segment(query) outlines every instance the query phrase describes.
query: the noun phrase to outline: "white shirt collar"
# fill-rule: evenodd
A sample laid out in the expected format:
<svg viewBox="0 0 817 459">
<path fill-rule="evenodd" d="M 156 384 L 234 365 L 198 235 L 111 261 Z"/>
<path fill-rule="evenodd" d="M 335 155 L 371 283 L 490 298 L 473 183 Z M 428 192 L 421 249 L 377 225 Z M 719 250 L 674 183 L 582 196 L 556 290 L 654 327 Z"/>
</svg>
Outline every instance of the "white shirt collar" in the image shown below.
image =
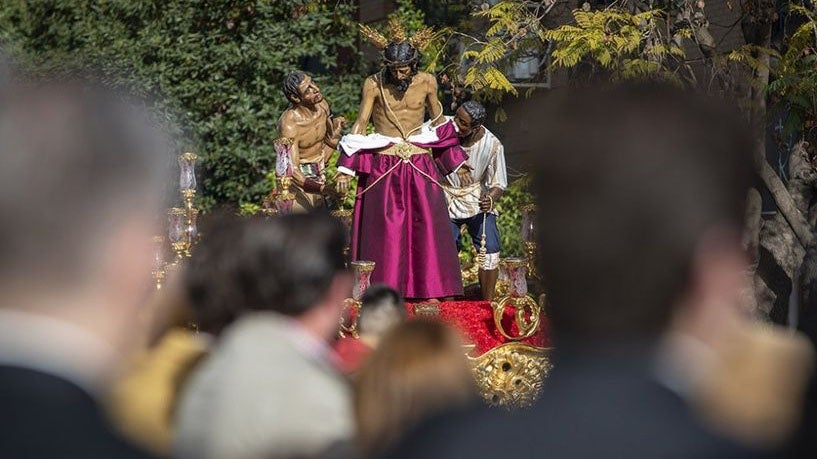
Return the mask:
<svg viewBox="0 0 817 459">
<path fill-rule="evenodd" d="M 683 398 L 685 398 L 701 384 L 716 363 L 717 357 L 710 347 L 695 337 L 679 332 L 670 332 L 666 337 L 660 348 L 659 354 L 655 369 L 659 382 Z"/>
</svg>

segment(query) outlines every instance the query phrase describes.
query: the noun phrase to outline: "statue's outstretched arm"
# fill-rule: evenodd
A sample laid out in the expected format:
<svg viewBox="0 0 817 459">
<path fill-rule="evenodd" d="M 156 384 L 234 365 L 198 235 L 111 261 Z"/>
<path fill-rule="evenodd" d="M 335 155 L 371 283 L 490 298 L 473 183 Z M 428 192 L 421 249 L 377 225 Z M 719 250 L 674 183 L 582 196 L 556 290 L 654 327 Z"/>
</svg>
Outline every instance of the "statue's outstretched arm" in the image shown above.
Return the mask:
<svg viewBox="0 0 817 459">
<path fill-rule="evenodd" d="M 373 77 L 370 77 L 365 80 L 362 93 L 362 98 L 358 113 L 358 117 L 351 130 L 351 134 L 365 134 L 369 122 L 371 117 L 377 92 L 377 83 Z"/>
<path fill-rule="evenodd" d="M 428 80 L 426 102 L 426 106 L 429 112 L 430 118 L 432 121 L 432 125 L 437 126 L 443 123 L 446 119 L 442 116 L 443 114 L 442 105 L 438 97 L 438 86 L 436 78 L 434 75 L 428 74 Z"/>
<path fill-rule="evenodd" d="M 341 137 L 341 132 L 343 127 L 346 126 L 346 119 L 342 116 L 337 116 L 333 118 L 330 115 L 331 111 L 327 102 L 323 101 L 320 108 L 326 112 L 326 133 L 324 138 L 323 159 L 326 163 L 332 155 L 338 144 Z"/>
</svg>

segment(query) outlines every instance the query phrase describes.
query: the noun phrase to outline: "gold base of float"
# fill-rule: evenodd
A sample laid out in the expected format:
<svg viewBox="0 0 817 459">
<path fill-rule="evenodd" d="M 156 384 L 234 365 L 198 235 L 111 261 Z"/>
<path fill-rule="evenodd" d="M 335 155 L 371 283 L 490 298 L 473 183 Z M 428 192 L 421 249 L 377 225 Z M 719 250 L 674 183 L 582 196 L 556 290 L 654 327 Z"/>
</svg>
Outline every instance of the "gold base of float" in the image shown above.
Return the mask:
<svg viewBox="0 0 817 459">
<path fill-rule="evenodd" d="M 487 404 L 505 408 L 514 408 L 530 406 L 535 402 L 541 391 L 544 381 L 551 369 L 552 365 L 548 356 L 550 349 L 541 348 L 521 343 L 513 342 L 498 346 L 478 357 L 469 359 L 474 366 L 474 371 L 480 395 Z"/>
</svg>

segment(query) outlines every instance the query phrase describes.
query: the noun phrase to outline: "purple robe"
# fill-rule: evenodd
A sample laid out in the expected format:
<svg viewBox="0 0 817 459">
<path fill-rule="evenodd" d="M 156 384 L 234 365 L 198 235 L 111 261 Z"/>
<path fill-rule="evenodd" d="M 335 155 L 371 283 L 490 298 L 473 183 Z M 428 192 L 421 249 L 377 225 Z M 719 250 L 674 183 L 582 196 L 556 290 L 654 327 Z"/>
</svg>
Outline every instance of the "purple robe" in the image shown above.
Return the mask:
<svg viewBox="0 0 817 459">
<path fill-rule="evenodd" d="M 355 172 L 359 176 L 358 195 L 354 209 L 351 252 L 354 260 L 369 260 L 377 263 L 371 277 L 373 283 L 384 283 L 394 288 L 408 298 L 439 298 L 461 295 L 463 291 L 457 248 L 451 236 L 446 197 L 442 188 L 417 170 L 422 171 L 440 184 L 444 183 L 444 176 L 452 172 L 466 160 L 467 156 L 460 146 L 453 123 L 449 121 L 435 129 L 436 138 L 427 143 L 412 143 L 417 147 L 432 149 L 432 154 L 417 154 L 409 157 L 410 165 L 398 156 L 375 153 L 383 149 L 361 149 L 349 154 L 341 152 L 338 165 Z M 362 191 L 379 179 L 377 183 L 361 196 Z M 387 172 L 401 162 L 393 171 Z"/>
</svg>

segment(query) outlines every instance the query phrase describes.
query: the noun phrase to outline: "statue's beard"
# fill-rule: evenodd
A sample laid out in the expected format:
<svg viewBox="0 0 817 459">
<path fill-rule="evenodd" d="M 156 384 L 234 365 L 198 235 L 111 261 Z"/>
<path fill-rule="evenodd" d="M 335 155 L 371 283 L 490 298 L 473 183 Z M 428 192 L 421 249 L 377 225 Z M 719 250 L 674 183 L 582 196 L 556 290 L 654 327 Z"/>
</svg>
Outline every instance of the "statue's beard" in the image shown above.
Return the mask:
<svg viewBox="0 0 817 459">
<path fill-rule="evenodd" d="M 412 82 L 413 74 L 403 80 L 399 80 L 395 78 L 390 70 L 386 69 L 385 73 L 386 77 L 386 83 L 392 86 L 400 93 L 405 93 L 409 87 Z"/>
</svg>

